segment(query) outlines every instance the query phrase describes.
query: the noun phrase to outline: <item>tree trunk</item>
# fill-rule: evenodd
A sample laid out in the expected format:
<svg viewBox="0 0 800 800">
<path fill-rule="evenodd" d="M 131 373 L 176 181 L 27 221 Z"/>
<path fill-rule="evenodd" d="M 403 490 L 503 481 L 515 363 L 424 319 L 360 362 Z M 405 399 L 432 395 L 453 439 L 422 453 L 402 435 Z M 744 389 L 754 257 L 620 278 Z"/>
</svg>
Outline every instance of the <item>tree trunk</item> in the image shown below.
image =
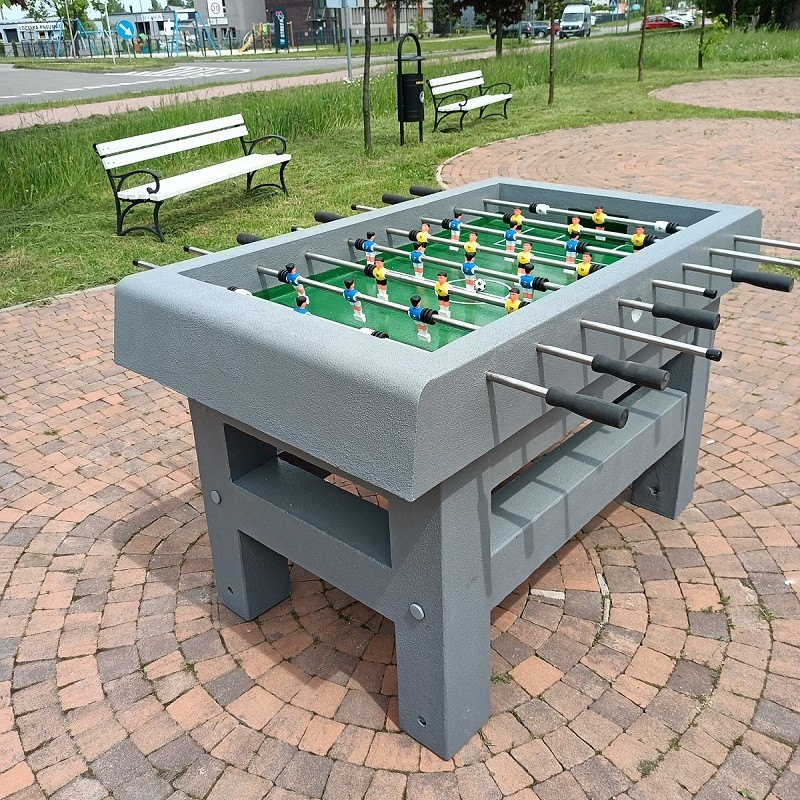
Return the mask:
<svg viewBox="0 0 800 800">
<path fill-rule="evenodd" d="M 555 4 L 555 0 L 551 0 L 549 6 L 550 16 L 549 14 L 550 32 L 549 55 L 549 84 L 548 105 L 552 105 L 554 101 L 555 85 L 555 33 L 554 29 L 556 8 Z"/>
<path fill-rule="evenodd" d="M 645 22 L 648 12 L 648 0 L 643 0 L 642 13 L 642 20 L 640 34 L 640 45 L 638 55 L 638 74 L 637 81 L 639 82 L 643 81 L 644 67 L 645 29 Z"/>
<path fill-rule="evenodd" d="M 364 135 L 364 147 L 366 152 L 370 152 L 372 147 L 371 138 L 370 93 L 370 87 L 369 83 L 370 75 L 371 45 L 371 23 L 369 2 L 365 2 L 364 8 L 365 42 L 364 69 L 362 92 L 362 104 Z"/>
<path fill-rule="evenodd" d="M 395 0 L 394 8 L 395 16 L 395 39 L 399 39 L 401 34 L 400 33 L 400 20 L 401 4 L 401 0 Z"/>
<path fill-rule="evenodd" d="M 495 20 L 495 49 L 497 58 L 502 58 L 502 46 L 503 42 L 502 31 L 502 25 L 499 13 L 498 16 Z"/>
</svg>

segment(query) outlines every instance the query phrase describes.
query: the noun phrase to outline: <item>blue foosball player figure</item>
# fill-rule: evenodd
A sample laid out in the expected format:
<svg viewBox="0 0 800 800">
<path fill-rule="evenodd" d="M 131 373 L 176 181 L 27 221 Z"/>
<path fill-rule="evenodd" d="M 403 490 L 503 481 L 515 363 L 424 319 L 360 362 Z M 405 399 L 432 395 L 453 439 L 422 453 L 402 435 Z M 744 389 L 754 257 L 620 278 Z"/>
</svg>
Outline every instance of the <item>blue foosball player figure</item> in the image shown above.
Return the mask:
<svg viewBox="0 0 800 800">
<path fill-rule="evenodd" d="M 303 294 L 296 297 L 296 306 L 294 311 L 301 314 L 308 314 L 309 312 L 307 307 L 308 301 L 307 295 Z"/>
<path fill-rule="evenodd" d="M 475 253 L 466 253 L 464 262 L 462 265 L 462 273 L 465 277 L 465 289 L 472 292 L 476 292 L 475 265 Z"/>
<path fill-rule="evenodd" d="M 366 237 L 363 241 L 362 248 L 365 253 L 366 259 L 366 263 L 371 266 L 374 265 L 376 256 L 375 245 L 376 232 L 368 231 Z"/>
<path fill-rule="evenodd" d="M 429 343 L 431 340 L 431 336 L 428 330 L 428 325 L 425 319 L 429 314 L 424 313 L 429 310 L 423 307 L 420 295 L 413 295 L 410 299 L 411 306 L 408 309 L 408 316 L 414 321 L 417 331 L 417 337 Z"/>
<path fill-rule="evenodd" d="M 454 210 L 454 216 L 449 220 L 448 225 L 450 232 L 451 245 L 449 249 L 455 251 L 459 250 L 458 245 L 460 241 L 460 234 L 462 222 L 461 223 L 462 212 Z"/>
<path fill-rule="evenodd" d="M 306 296 L 304 286 L 299 281 L 301 277 L 296 270 L 296 265 L 293 263 L 289 263 L 285 265 L 285 281 L 291 285 L 295 290 L 298 296 Z"/>
<path fill-rule="evenodd" d="M 366 322 L 366 317 L 363 311 L 363 307 L 356 288 L 353 279 L 349 278 L 344 281 L 345 288 L 343 292 L 344 297 L 350 305 L 353 311 L 353 317 L 360 322 Z"/>
<path fill-rule="evenodd" d="M 532 302 L 534 298 L 533 287 L 535 281 L 535 277 L 533 274 L 534 267 L 531 263 L 524 266 L 524 274 L 518 277 L 520 286 L 522 289 L 522 299 L 527 302 Z"/>
<path fill-rule="evenodd" d="M 509 227 L 505 232 L 504 236 L 505 242 L 505 248 L 507 255 L 505 259 L 506 261 L 513 262 L 513 256 L 515 252 L 517 235 L 521 232 L 522 228 L 521 224 L 515 223 L 512 222 Z"/>
<path fill-rule="evenodd" d="M 415 276 L 419 278 L 423 278 L 423 259 L 426 246 L 424 242 L 417 242 L 409 255 Z"/>
<path fill-rule="evenodd" d="M 579 232 L 571 233 L 569 238 L 565 243 L 565 250 L 566 254 L 565 258 L 567 264 L 574 265 L 576 261 L 577 251 L 579 243 Z"/>
</svg>

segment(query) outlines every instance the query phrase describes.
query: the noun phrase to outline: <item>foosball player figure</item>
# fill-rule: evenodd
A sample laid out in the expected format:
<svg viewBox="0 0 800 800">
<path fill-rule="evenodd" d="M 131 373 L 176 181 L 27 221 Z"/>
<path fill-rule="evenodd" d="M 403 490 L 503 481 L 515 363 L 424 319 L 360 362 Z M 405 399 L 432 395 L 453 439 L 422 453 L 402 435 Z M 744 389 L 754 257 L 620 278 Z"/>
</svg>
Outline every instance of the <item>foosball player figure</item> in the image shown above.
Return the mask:
<svg viewBox="0 0 800 800">
<path fill-rule="evenodd" d="M 301 277 L 296 270 L 296 265 L 293 263 L 289 263 L 285 265 L 285 281 L 293 286 L 298 296 L 306 296 L 304 286 L 299 281 Z"/>
<path fill-rule="evenodd" d="M 345 288 L 343 292 L 344 297 L 350 305 L 353 311 L 353 316 L 357 321 L 366 322 L 366 317 L 363 311 L 362 303 L 358 296 L 358 292 L 355 286 L 353 279 L 349 278 L 344 281 Z"/>
<path fill-rule="evenodd" d="M 422 242 L 419 242 L 414 245 L 414 248 L 409 255 L 415 276 L 419 278 L 423 278 L 423 260 L 426 245 Z"/>
<path fill-rule="evenodd" d="M 439 311 L 438 313 L 443 316 L 451 317 L 450 306 L 450 296 L 449 292 L 450 288 L 447 279 L 447 273 L 440 271 L 437 275 L 437 281 L 434 287 L 434 290 L 437 296 Z"/>
<path fill-rule="evenodd" d="M 518 310 L 521 305 L 519 286 L 514 285 L 509 288 L 509 294 L 505 301 L 505 310 L 510 314 Z"/>
<path fill-rule="evenodd" d="M 645 241 L 646 237 L 642 226 L 638 226 L 635 229 L 635 233 L 631 237 L 631 243 L 632 243 L 634 252 L 637 252 L 645 246 Z"/>
<path fill-rule="evenodd" d="M 598 233 L 596 238 L 599 240 L 605 240 L 605 236 L 598 234 L 605 230 L 605 224 L 606 216 L 604 212 L 603 206 L 596 206 L 593 214 L 592 215 L 592 219 L 595 229 Z"/>
<path fill-rule="evenodd" d="M 375 244 L 376 233 L 368 230 L 366 237 L 363 241 L 362 248 L 365 253 L 367 265 L 374 265 L 376 257 Z"/>
<path fill-rule="evenodd" d="M 471 231 L 468 236 L 468 241 L 464 245 L 464 251 L 467 255 L 471 254 L 474 256 L 478 249 L 477 233 Z"/>
<path fill-rule="evenodd" d="M 520 208 L 515 208 L 512 213 L 510 217 L 510 221 L 512 225 L 519 225 L 521 231 L 522 227 L 523 217 L 522 212 Z"/>
<path fill-rule="evenodd" d="M 408 310 L 409 317 L 415 322 L 418 338 L 427 342 L 431 342 L 431 336 L 428 330 L 428 323 L 422 320 L 427 316 L 425 312 L 430 310 L 423 307 L 421 303 L 421 297 L 418 295 L 413 295 L 410 299 L 411 304 Z"/>
<path fill-rule="evenodd" d="M 522 299 L 527 302 L 532 302 L 534 298 L 533 286 L 535 281 L 535 276 L 533 275 L 534 267 L 531 263 L 524 267 L 524 274 L 519 277 L 519 284 L 522 289 Z"/>
<path fill-rule="evenodd" d="M 522 249 L 517 256 L 517 272 L 518 276 L 524 275 L 525 267 L 531 263 L 532 255 L 532 247 L 530 242 L 525 242 Z"/>
<path fill-rule="evenodd" d="M 580 234 L 582 228 L 579 217 L 574 216 L 571 219 L 571 223 L 567 227 L 567 232 L 570 236 L 574 233 Z"/>
<path fill-rule="evenodd" d="M 420 228 L 416 234 L 416 242 L 418 243 L 427 244 L 429 235 L 430 227 L 428 223 L 422 223 Z"/>
<path fill-rule="evenodd" d="M 388 282 L 386 275 L 384 260 L 382 256 L 378 255 L 375 259 L 375 263 L 372 273 L 376 283 L 377 298 L 384 300 L 388 300 Z"/>
<path fill-rule="evenodd" d="M 573 232 L 565 244 L 566 257 L 566 264 L 575 264 L 576 260 L 577 249 L 579 244 L 579 232 Z"/>
<path fill-rule="evenodd" d="M 308 301 L 308 296 L 304 294 L 296 295 L 296 303 L 295 312 L 302 314 L 308 314 L 309 312 L 307 307 Z"/>
<path fill-rule="evenodd" d="M 505 249 L 508 256 L 504 259 L 510 262 L 514 261 L 513 256 L 515 252 L 517 235 L 521 232 L 522 228 L 521 224 L 515 223 L 512 222 L 509 227 L 505 232 L 504 236 L 505 242 Z"/>
<path fill-rule="evenodd" d="M 580 279 L 589 275 L 601 268 L 602 265 L 593 265 L 591 255 L 590 253 L 584 253 L 582 256 L 582 260 L 575 270 L 577 279 Z"/>
<path fill-rule="evenodd" d="M 458 244 L 460 241 L 460 231 L 462 223 L 461 221 L 462 213 L 454 210 L 454 216 L 449 220 L 448 225 L 450 232 L 451 245 L 449 249 L 455 251 L 459 249 Z"/>
<path fill-rule="evenodd" d="M 465 256 L 465 260 L 462 266 L 462 272 L 465 277 L 465 289 L 468 291 L 475 292 L 475 253 L 467 253 Z"/>
</svg>

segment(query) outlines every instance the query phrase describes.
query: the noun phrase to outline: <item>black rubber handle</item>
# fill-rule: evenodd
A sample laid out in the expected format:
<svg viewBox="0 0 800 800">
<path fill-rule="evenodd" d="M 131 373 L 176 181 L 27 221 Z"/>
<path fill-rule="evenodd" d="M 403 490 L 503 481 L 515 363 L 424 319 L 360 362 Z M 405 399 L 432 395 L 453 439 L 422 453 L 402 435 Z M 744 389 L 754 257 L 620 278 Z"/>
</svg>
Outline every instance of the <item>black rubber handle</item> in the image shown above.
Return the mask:
<svg viewBox="0 0 800 800">
<path fill-rule="evenodd" d="M 422 185 L 411 185 L 409 188 L 409 193 L 414 196 L 421 197 L 432 195 L 441 191 L 439 188 L 430 187 Z"/>
<path fill-rule="evenodd" d="M 710 299 L 716 299 L 718 296 L 718 290 L 714 289 L 707 288 L 703 290 L 703 297 Z"/>
<path fill-rule="evenodd" d="M 702 329 L 716 330 L 720 322 L 720 314 L 702 309 L 696 309 L 657 302 L 653 304 L 651 312 L 654 317 L 670 319 L 677 322 Z"/>
<path fill-rule="evenodd" d="M 610 402 L 589 396 L 571 393 L 557 387 L 551 387 L 546 391 L 545 400 L 548 405 L 563 408 L 595 421 L 617 428 L 625 427 L 628 417 L 628 409 Z"/>
<path fill-rule="evenodd" d="M 735 268 L 731 271 L 730 278 L 733 283 L 744 283 L 763 288 L 777 291 L 788 292 L 792 291 L 794 284 L 794 278 L 787 276 L 739 268 Z"/>
<path fill-rule="evenodd" d="M 388 193 L 384 193 L 381 198 L 381 199 L 384 204 L 391 205 L 397 204 L 409 201 L 414 198 L 406 196 L 396 194 Z"/>
<path fill-rule="evenodd" d="M 314 219 L 319 223 L 326 223 L 338 220 L 346 218 L 342 215 L 337 214 L 333 212 L 323 211 L 318 210 L 314 212 Z"/>
<path fill-rule="evenodd" d="M 592 360 L 591 367 L 594 372 L 609 374 L 637 385 L 664 391 L 669 381 L 670 377 L 669 371 L 636 362 L 614 359 L 598 353 Z"/>
<path fill-rule="evenodd" d="M 264 240 L 259 236 L 251 233 L 243 232 L 239 232 L 236 237 L 237 244 L 242 245 L 248 244 Z"/>
<path fill-rule="evenodd" d="M 714 348 L 710 348 L 706 350 L 705 357 L 709 360 L 717 362 L 721 361 L 722 355 L 722 351 L 718 349 Z"/>
</svg>

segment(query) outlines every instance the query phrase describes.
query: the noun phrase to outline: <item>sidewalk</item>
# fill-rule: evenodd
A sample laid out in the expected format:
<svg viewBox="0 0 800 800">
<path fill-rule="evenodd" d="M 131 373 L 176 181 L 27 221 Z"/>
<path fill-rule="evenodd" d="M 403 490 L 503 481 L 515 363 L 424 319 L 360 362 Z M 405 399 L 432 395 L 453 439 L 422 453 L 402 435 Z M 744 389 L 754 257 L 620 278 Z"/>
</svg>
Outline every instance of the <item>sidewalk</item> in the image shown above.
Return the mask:
<svg viewBox="0 0 800 800">
<path fill-rule="evenodd" d="M 717 343 L 725 355 L 713 368 L 694 500 L 677 521 L 656 516 L 617 499 L 492 614 L 492 717 L 452 761 L 441 761 L 399 730 L 391 623 L 298 567 L 292 571 L 292 598 L 248 624 L 217 604 L 186 399 L 113 363 L 113 291 L 95 290 L 0 314 L 0 800 L 59 800 L 501 800 L 797 800 L 800 796 L 800 500 L 800 319 L 796 296 L 739 287 L 724 297 Z M 684 121 L 606 126 L 527 137 L 470 151 L 443 165 L 441 175 L 454 183 L 502 174 L 759 206 L 765 209 L 765 230 L 797 240 L 800 218 L 790 174 L 783 159 L 749 160 L 753 142 L 764 152 L 781 152 L 798 137 L 797 120 Z"/>
</svg>

